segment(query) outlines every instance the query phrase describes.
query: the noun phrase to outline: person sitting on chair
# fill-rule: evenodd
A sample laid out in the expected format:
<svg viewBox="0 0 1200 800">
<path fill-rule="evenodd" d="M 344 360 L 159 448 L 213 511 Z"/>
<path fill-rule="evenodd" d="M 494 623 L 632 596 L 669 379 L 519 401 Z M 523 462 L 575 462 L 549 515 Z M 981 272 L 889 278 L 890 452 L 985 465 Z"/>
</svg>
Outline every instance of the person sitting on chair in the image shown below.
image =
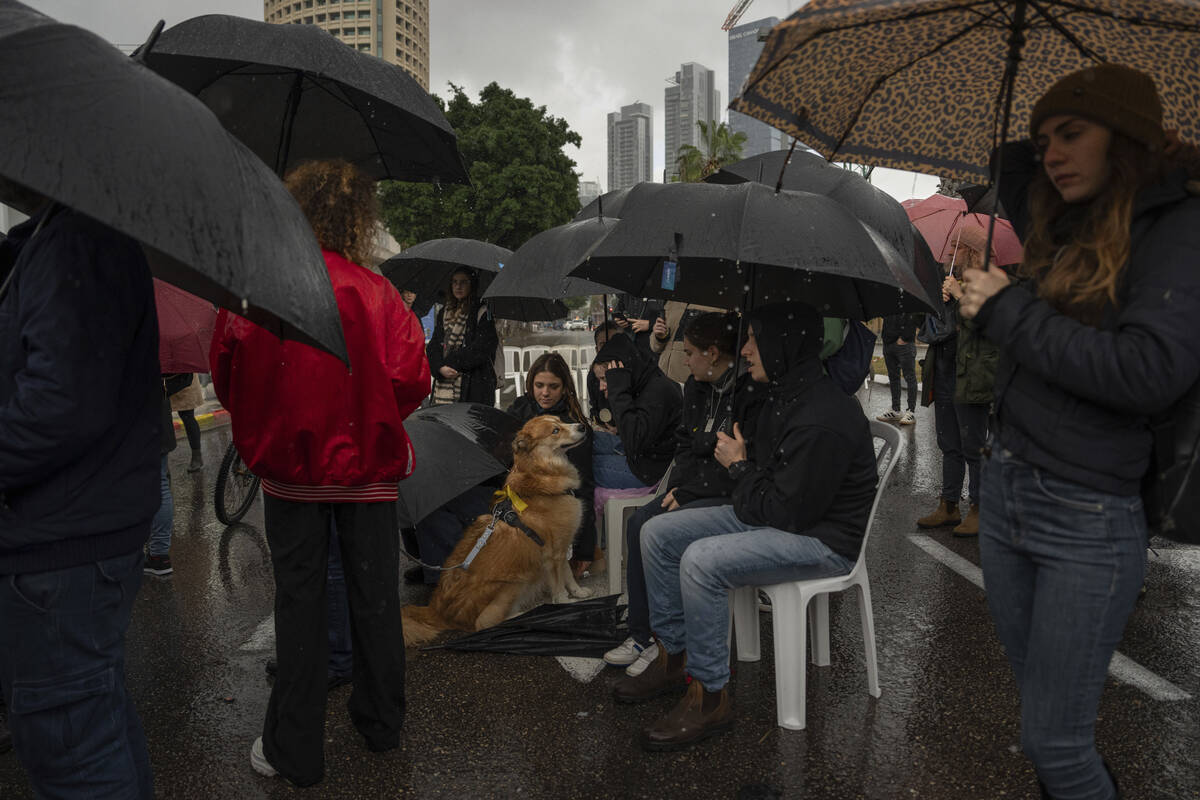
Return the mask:
<svg viewBox="0 0 1200 800">
<path fill-rule="evenodd" d="M 733 588 L 849 574 L 857 559 L 878 480 L 873 438 L 860 405 L 824 374 L 819 357 L 824 327 L 816 309 L 798 302 L 767 305 L 750 313 L 748 338 L 742 352 L 754 383 L 767 386 L 749 451 L 739 423 L 734 426 L 732 436 L 718 432 L 714 455 L 733 481 L 732 505 L 681 510 L 650 519 L 642 529 L 642 553 L 649 600 L 651 626 L 657 638 L 659 655 L 639 677 L 623 677 L 613 689 L 617 702 L 636 703 L 685 688 L 687 675 L 693 678 L 679 704 L 643 731 L 642 744 L 647 750 L 681 749 L 733 726 L 734 714 L 729 692 L 728 591 Z"/>
<path fill-rule="evenodd" d="M 737 314 L 701 313 L 691 318 L 682 337 L 683 353 L 681 360 L 691 374 L 684 386 L 682 420 L 675 433 L 676 447 L 673 464 L 666 478 L 666 489 L 636 510 L 626 524 L 628 623 L 630 635 L 622 644 L 605 653 L 603 661 L 613 666 L 624 666 L 626 675 L 636 676 L 642 673 L 658 654 L 651 631 L 640 545 L 642 528 L 647 521 L 659 515 L 680 509 L 729 504 L 734 485 L 726 470 L 712 456 L 718 432 L 731 432 L 734 419 L 745 421 L 758 407 L 749 408 L 763 393 L 746 391 L 751 378 L 745 371 L 736 376 L 735 353 L 738 347 Z M 735 415 L 735 399 L 739 407 Z"/>
<path fill-rule="evenodd" d="M 602 415 L 596 429 L 593 453 L 594 477 L 597 486 L 613 489 L 628 489 L 654 486 L 665 473 L 674 453 L 674 432 L 681 418 L 681 388 L 660 370 L 653 359 L 645 355 L 627 336 L 614 336 L 601 349 L 592 365 L 592 371 L 610 410 L 611 421 L 606 421 Z"/>
</svg>

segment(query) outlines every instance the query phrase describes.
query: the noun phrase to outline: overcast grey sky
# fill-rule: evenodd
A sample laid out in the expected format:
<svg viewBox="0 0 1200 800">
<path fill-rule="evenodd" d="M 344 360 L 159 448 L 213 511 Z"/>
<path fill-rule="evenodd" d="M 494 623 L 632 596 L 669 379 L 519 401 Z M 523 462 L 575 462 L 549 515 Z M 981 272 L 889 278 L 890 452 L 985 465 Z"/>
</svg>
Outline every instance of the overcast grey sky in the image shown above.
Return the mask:
<svg viewBox="0 0 1200 800">
<path fill-rule="evenodd" d="M 598 180 L 607 189 L 606 114 L 638 100 L 654 106 L 655 170 L 660 176 L 663 168 L 663 110 L 666 81 L 683 62 L 696 61 L 714 70 L 724 103 L 730 100 L 727 83 L 727 34 L 720 27 L 736 0 L 609 0 L 597 3 L 574 0 L 430 0 L 431 90 L 445 97 L 448 81 L 462 86 L 472 97 L 491 80 L 546 107 L 549 113 L 564 118 L 583 138 L 582 148 L 567 147 L 583 180 Z M 226 13 L 262 20 L 263 0 L 23 0 L 48 15 L 92 30 L 115 44 L 135 44 L 143 41 L 158 19 L 165 19 L 168 26 L 204 13 Z M 936 189 L 936 178 L 876 169 L 873 182 L 899 199 L 928 196 Z M 798 6 L 797 0 L 755 0 L 741 19 L 742 23 L 770 16 L 784 18 Z"/>
</svg>

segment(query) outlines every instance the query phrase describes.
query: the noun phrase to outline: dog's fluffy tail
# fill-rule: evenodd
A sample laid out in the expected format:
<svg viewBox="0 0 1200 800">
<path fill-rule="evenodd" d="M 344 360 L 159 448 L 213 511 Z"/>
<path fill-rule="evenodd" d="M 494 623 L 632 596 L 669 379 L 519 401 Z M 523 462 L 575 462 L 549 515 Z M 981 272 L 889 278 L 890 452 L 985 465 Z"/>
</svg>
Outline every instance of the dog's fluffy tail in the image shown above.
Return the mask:
<svg viewBox="0 0 1200 800">
<path fill-rule="evenodd" d="M 419 606 L 409 605 L 402 608 L 403 632 L 405 645 L 410 647 L 424 644 L 430 641 L 443 631 L 448 629 L 449 625 L 429 606 Z"/>
</svg>

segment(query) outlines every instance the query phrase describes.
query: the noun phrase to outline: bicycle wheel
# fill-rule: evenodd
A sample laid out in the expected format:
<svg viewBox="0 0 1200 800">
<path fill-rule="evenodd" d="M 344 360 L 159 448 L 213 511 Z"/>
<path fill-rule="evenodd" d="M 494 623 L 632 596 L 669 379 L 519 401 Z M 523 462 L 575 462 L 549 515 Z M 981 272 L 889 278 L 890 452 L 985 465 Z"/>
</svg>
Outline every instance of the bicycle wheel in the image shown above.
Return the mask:
<svg viewBox="0 0 1200 800">
<path fill-rule="evenodd" d="M 214 496 L 216 517 L 222 524 L 231 525 L 239 521 L 248 511 L 258 493 L 260 479 L 250 471 L 240 457 L 234 445 L 230 443 L 222 460 L 218 473 Z"/>
</svg>

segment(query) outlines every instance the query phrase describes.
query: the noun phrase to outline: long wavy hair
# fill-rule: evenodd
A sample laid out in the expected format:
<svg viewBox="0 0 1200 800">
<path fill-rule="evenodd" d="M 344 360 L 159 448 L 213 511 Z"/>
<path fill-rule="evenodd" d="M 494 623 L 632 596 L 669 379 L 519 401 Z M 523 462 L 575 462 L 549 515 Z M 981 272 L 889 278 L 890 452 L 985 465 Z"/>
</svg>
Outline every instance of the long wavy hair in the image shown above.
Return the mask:
<svg viewBox="0 0 1200 800">
<path fill-rule="evenodd" d="M 547 352 L 534 361 L 526 377 L 525 384 L 525 392 L 531 397 L 533 396 L 535 376 L 543 372 L 549 372 L 559 379 L 562 383 L 568 410 L 572 418 L 579 423 L 587 424 L 572 381 L 569 367 L 563 357 L 558 352 Z"/>
<path fill-rule="evenodd" d="M 372 180 L 351 164 L 341 159 L 303 162 L 286 174 L 285 183 L 305 214 L 321 247 L 340 254 L 356 264 L 370 267 L 377 220 L 376 186 Z"/>
<path fill-rule="evenodd" d="M 465 312 L 473 308 L 478 300 L 478 293 L 479 280 L 477 274 L 474 270 L 463 267 L 454 271 L 446 285 L 445 292 L 445 309 L 448 316 L 452 316 L 460 311 Z M 454 275 L 465 274 L 470 280 L 470 290 L 467 296 L 460 300 L 453 295 L 453 281 Z"/>
<path fill-rule="evenodd" d="M 1039 295 L 1062 313 L 1087 324 L 1097 324 L 1107 305 L 1117 306 L 1118 288 L 1130 256 L 1132 212 L 1135 196 L 1142 187 L 1162 177 L 1168 164 L 1160 153 L 1151 151 L 1144 145 L 1114 131 L 1107 157 L 1111 172 L 1104 189 L 1083 207 L 1065 202 L 1043 169 L 1039 169 L 1030 188 L 1030 208 L 1031 228 L 1025 243 L 1021 275 L 1035 279 Z M 1067 234 L 1056 230 L 1069 212 L 1081 215 Z"/>
</svg>

